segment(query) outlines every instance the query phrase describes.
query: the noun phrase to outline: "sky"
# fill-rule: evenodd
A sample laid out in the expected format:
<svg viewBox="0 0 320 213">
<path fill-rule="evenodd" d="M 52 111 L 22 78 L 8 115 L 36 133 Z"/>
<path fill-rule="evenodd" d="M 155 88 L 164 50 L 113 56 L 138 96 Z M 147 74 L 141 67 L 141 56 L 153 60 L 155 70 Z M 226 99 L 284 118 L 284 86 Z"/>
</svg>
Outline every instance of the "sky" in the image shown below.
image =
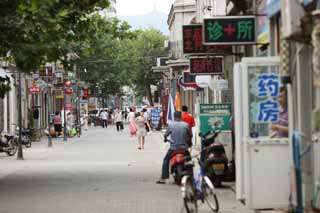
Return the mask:
<svg viewBox="0 0 320 213">
<path fill-rule="evenodd" d="M 174 0 L 117 0 L 117 4 L 116 7 L 117 11 L 117 15 L 122 16 L 140 15 L 147 14 L 153 10 L 156 5 L 156 10 L 163 12 L 167 14 L 170 12 L 171 5 L 173 4 Z"/>
</svg>

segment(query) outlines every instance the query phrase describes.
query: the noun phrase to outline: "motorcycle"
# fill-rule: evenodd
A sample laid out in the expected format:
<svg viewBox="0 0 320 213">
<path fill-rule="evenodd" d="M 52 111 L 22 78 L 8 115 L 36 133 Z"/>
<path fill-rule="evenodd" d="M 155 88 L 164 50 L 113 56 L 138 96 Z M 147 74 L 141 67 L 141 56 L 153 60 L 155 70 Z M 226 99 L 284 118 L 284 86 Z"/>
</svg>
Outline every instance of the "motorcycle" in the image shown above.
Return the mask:
<svg viewBox="0 0 320 213">
<path fill-rule="evenodd" d="M 17 143 L 14 140 L 14 136 L 10 135 L 4 135 L 5 141 L 3 140 L 2 131 L 1 129 L 0 131 L 0 152 L 4 152 L 9 156 L 14 156 L 16 154 L 18 147 Z"/>
<path fill-rule="evenodd" d="M 173 152 L 170 157 L 170 164 L 169 162 L 170 168 L 170 173 L 173 177 L 176 184 L 179 185 L 180 185 L 182 177 L 187 174 L 193 174 L 193 165 L 188 162 L 187 159 L 186 150 L 182 149 L 178 149 Z M 171 142 L 171 140 L 166 139 L 165 142 Z"/>
<path fill-rule="evenodd" d="M 216 138 L 217 138 L 220 132 L 221 131 L 215 131 L 211 130 L 204 134 L 200 133 L 199 135 L 201 138 L 201 156 L 200 158 L 204 165 L 204 171 L 205 173 L 210 179 L 214 184 L 216 186 L 221 186 L 221 182 L 226 179 L 228 172 L 229 169 L 228 160 L 223 144 L 219 143 L 216 142 Z"/>
<path fill-rule="evenodd" d="M 23 146 L 24 144 L 26 148 L 30 148 L 32 144 L 30 137 L 31 131 L 31 129 L 27 128 L 23 128 L 21 132 L 21 143 Z M 19 138 L 19 127 L 17 127 L 16 130 L 16 135 L 14 139 L 17 144 L 18 144 Z"/>
</svg>

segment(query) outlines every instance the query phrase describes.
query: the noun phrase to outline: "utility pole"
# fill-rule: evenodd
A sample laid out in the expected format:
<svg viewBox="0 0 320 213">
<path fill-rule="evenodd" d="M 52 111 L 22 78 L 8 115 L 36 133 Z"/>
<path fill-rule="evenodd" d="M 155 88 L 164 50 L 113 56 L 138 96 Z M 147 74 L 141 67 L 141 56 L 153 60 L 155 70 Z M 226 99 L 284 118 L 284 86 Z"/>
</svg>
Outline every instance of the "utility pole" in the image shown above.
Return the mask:
<svg viewBox="0 0 320 213">
<path fill-rule="evenodd" d="M 47 116 L 48 122 L 47 120 L 48 128 L 48 147 L 52 147 L 53 146 L 52 141 L 51 135 L 50 132 L 50 124 L 51 126 L 50 119 L 50 103 L 49 99 L 50 95 L 49 85 L 47 82 L 47 93 L 45 101 L 46 101 L 47 110 L 47 114 L 48 118 Z"/>
<path fill-rule="evenodd" d="M 63 98 L 64 102 L 63 100 L 64 110 L 63 108 L 64 116 L 63 114 L 64 120 L 64 136 L 63 141 L 67 141 L 67 134 L 66 119 L 66 87 L 65 85 L 63 86 L 64 100 Z"/>
<path fill-rule="evenodd" d="M 22 99 L 21 76 L 21 72 L 22 71 L 18 70 L 18 82 L 19 80 L 18 91 L 19 95 L 18 96 L 18 121 L 19 133 L 18 148 L 17 159 L 19 160 L 23 160 L 23 153 L 21 139 L 22 141 Z"/>
</svg>

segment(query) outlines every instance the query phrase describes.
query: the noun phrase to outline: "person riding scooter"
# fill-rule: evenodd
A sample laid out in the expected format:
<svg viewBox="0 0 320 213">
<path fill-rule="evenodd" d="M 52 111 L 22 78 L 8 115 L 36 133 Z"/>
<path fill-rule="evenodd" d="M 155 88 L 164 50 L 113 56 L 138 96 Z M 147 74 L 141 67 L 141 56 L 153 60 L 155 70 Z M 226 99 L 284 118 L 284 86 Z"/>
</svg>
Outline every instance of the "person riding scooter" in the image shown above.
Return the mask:
<svg viewBox="0 0 320 213">
<path fill-rule="evenodd" d="M 170 178 L 169 177 L 169 164 L 171 155 L 177 150 L 185 150 L 185 154 L 186 156 L 190 156 L 190 154 L 188 150 L 188 146 L 187 141 L 189 141 L 189 138 L 192 138 L 192 133 L 189 128 L 187 124 L 185 122 L 181 121 L 181 112 L 174 112 L 174 119 L 176 120 L 170 123 L 169 124 L 168 128 L 164 136 L 164 141 L 167 142 L 167 137 L 171 135 L 170 146 L 170 147 L 165 156 L 163 160 L 162 171 L 161 178 L 155 183 L 160 184 L 165 184 L 166 179 Z"/>
</svg>

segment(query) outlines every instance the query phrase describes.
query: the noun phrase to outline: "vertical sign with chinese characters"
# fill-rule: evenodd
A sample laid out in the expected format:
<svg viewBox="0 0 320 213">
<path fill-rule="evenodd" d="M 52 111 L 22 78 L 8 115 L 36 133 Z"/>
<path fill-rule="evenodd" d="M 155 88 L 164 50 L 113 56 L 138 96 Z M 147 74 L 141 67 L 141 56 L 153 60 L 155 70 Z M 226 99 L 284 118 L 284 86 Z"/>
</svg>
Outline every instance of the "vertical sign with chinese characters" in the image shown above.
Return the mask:
<svg viewBox="0 0 320 213">
<path fill-rule="evenodd" d="M 183 50 L 184 54 L 191 54 L 212 53 L 232 53 L 232 46 L 228 45 L 218 45 L 220 46 L 214 45 L 204 45 L 203 42 L 203 30 L 202 25 L 184 25 L 183 28 Z"/>
<path fill-rule="evenodd" d="M 258 97 L 266 100 L 260 101 L 258 105 L 259 107 L 257 121 L 261 123 L 271 123 L 278 122 L 279 118 L 279 104 L 277 100 L 276 99 L 278 96 L 280 87 L 279 76 L 274 74 L 262 74 L 258 76 Z"/>
<path fill-rule="evenodd" d="M 279 117 L 280 107 L 279 103 L 277 100 L 280 90 L 280 84 L 279 75 L 272 73 L 261 73 L 256 75 L 256 78 L 251 81 L 251 90 L 250 88 L 252 98 L 250 98 L 255 100 L 255 102 L 251 103 L 251 113 L 252 119 L 251 119 L 253 123 L 275 123 L 279 121 Z"/>
<path fill-rule="evenodd" d="M 256 43 L 256 20 L 254 16 L 241 16 L 237 17 L 233 16 L 229 16 L 225 17 L 219 17 L 204 19 L 204 24 L 203 22 L 204 27 L 203 31 L 204 39 L 204 44 L 226 45 L 230 44 L 235 45 L 248 44 L 252 44 Z"/>
<path fill-rule="evenodd" d="M 190 59 L 190 73 L 196 75 L 222 75 L 223 73 L 223 58 L 221 57 L 195 57 Z"/>
</svg>

